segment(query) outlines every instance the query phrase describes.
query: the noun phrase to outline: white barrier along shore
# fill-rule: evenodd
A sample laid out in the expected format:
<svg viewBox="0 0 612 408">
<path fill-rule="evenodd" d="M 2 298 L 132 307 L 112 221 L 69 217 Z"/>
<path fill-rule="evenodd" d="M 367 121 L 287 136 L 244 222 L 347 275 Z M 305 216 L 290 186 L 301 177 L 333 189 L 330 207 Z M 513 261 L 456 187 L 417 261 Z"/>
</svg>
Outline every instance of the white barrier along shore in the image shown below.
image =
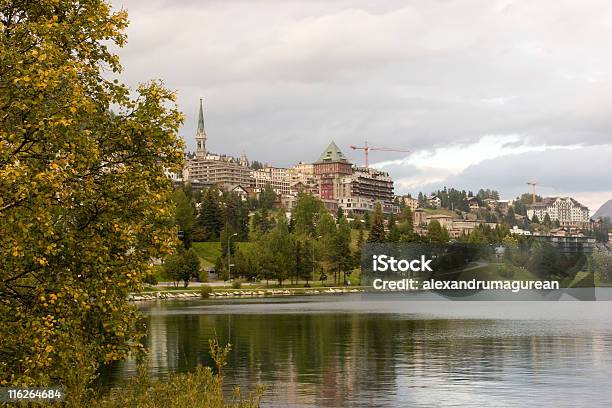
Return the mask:
<svg viewBox="0 0 612 408">
<path fill-rule="evenodd" d="M 213 291 L 207 294 L 207 296 L 203 296 L 200 291 L 163 291 L 153 292 L 133 293 L 128 295 L 128 301 L 150 301 L 170 299 L 190 299 L 203 298 L 214 299 L 273 296 L 287 296 L 306 295 L 329 294 L 334 294 L 357 293 L 362 292 L 362 289 L 334 288 L 322 288 L 316 289 L 294 288 L 288 289 L 265 289 L 243 290 L 223 290 Z"/>
</svg>

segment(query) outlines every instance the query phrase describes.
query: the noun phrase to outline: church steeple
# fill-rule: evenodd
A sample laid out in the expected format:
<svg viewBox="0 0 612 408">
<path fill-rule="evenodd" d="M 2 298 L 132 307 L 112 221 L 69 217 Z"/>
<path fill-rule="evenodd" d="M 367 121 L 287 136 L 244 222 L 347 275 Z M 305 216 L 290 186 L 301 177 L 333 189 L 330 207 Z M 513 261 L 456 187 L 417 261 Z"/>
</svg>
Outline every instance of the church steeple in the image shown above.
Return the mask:
<svg viewBox="0 0 612 408">
<path fill-rule="evenodd" d="M 198 121 L 198 126 L 196 134 L 196 157 L 201 158 L 206 158 L 206 142 L 207 136 L 204 127 L 204 118 L 203 113 L 202 98 L 200 98 L 199 114 Z"/>
</svg>

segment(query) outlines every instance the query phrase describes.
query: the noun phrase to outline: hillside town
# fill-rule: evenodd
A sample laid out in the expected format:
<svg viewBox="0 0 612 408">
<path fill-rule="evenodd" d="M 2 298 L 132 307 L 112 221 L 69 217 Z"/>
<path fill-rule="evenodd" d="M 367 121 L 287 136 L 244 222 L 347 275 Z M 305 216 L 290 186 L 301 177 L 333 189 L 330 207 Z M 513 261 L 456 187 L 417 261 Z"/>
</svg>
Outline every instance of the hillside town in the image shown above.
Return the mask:
<svg viewBox="0 0 612 408">
<path fill-rule="evenodd" d="M 361 166 L 351 163 L 336 143 L 332 140 L 318 157 L 311 161 L 300 162 L 289 168 L 251 162 L 244 153 L 238 157 L 210 152 L 206 145 L 208 138 L 204 124 L 204 110 L 200 99 L 197 130 L 195 135 L 196 147 L 195 153 L 187 153 L 183 173 L 170 175 L 177 186 L 189 185 L 193 189 L 199 190 L 214 186 L 223 191 L 235 193 L 243 200 L 257 197 L 267 189 L 273 190 L 275 199 L 274 206 L 290 214 L 300 193 L 309 193 L 321 200 L 330 213 L 336 214 L 340 212 L 351 220 L 372 212 L 378 204 L 387 218 L 400 214 L 405 207 L 410 208 L 416 233 L 424 236 L 431 221 L 436 221 L 447 231 L 451 240 L 466 236 L 480 226 L 494 228 L 502 223 L 511 227 L 510 234 L 526 236 L 583 238 L 591 236 L 603 223 L 604 219 L 590 219 L 588 208 L 571 197 L 542 197 L 534 193 L 504 201 L 496 190 L 481 190 L 476 193 L 446 188 L 426 195 L 420 192 L 418 198 L 409 195 L 395 195 L 394 182 L 389 173 L 367 166 Z M 585 245 L 591 245 L 589 240 L 584 240 Z"/>
</svg>

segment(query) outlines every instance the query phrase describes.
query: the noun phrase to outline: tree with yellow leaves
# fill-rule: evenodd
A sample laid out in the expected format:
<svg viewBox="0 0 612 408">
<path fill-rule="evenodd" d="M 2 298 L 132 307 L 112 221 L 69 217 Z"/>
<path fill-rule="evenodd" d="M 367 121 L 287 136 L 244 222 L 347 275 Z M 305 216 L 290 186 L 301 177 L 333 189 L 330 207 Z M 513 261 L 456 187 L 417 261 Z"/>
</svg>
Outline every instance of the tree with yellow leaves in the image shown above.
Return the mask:
<svg viewBox="0 0 612 408">
<path fill-rule="evenodd" d="M 143 83 L 134 94 L 115 79 L 121 69 L 118 57 L 111 52 L 112 45 L 124 46 L 127 13 L 114 10 L 102 0 L 50 0 L 24 1 L 0 0 L 0 385 L 61 385 L 72 390 L 83 389 L 92 378 L 99 364 L 124 358 L 131 351 L 140 347 L 136 311 L 126 303 L 127 293 L 139 290 L 142 280 L 149 272 L 151 259 L 170 253 L 176 245 L 171 199 L 171 184 L 164 170 L 179 171 L 183 160 L 183 145 L 176 133 L 183 119 L 174 102 L 174 95 L 159 82 Z"/>
</svg>

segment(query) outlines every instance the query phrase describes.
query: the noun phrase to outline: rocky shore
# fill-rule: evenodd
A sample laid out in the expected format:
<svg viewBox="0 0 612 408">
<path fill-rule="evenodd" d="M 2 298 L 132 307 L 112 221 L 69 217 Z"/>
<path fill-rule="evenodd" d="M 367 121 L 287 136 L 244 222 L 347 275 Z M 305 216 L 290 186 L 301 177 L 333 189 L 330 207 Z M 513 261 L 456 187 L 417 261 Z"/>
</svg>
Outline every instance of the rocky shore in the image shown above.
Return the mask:
<svg viewBox="0 0 612 408">
<path fill-rule="evenodd" d="M 292 288 L 290 289 L 264 289 L 242 290 L 222 290 L 212 291 L 204 295 L 199 291 L 165 291 L 151 292 L 135 293 L 128 295 L 128 301 L 150 301 L 170 299 L 186 299 L 207 298 L 211 299 L 220 298 L 264 297 L 265 296 L 284 296 L 330 294 L 358 293 L 363 290 L 357 289 L 338 288 L 300 289 Z"/>
</svg>

